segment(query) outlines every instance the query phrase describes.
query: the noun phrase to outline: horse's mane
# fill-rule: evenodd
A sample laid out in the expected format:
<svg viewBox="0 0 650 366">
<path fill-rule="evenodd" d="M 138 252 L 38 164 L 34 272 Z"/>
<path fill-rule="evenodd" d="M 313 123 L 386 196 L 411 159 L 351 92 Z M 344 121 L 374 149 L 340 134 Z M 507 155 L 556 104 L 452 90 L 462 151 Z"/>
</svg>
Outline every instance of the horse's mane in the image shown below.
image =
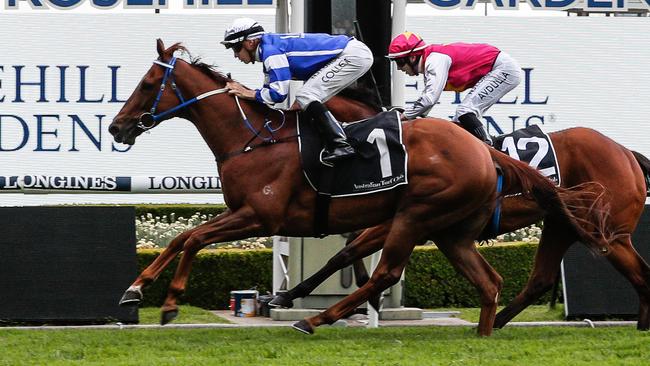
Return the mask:
<svg viewBox="0 0 650 366">
<path fill-rule="evenodd" d="M 202 73 L 209 77 L 213 80 L 220 83 L 226 83 L 232 80 L 232 79 L 218 71 L 215 65 L 209 65 L 201 61 L 201 58 L 199 57 L 192 56 L 188 49 L 180 43 L 176 43 L 167 49 L 167 52 L 173 53 L 179 51 L 184 54 L 189 58 L 189 63 L 194 66 L 198 68 Z"/>
</svg>

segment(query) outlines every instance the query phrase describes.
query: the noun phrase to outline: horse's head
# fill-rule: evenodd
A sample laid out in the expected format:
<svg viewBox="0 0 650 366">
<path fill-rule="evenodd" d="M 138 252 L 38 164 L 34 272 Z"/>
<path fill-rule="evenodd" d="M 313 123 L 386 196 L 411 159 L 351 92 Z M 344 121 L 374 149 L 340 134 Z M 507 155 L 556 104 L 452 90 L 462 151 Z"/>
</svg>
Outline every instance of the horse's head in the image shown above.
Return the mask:
<svg viewBox="0 0 650 366">
<path fill-rule="evenodd" d="M 180 104 L 182 97 L 175 86 L 173 72 L 176 60 L 173 54 L 177 49 L 185 50 L 180 44 L 176 44 L 166 49 L 162 41 L 158 38 L 157 45 L 158 59 L 154 61 L 152 65 L 112 122 L 109 127 L 109 132 L 113 135 L 116 142 L 132 145 L 137 137 L 143 132 L 158 125 L 161 121 L 172 117 L 172 113 L 159 113 L 163 111 L 169 111 Z"/>
</svg>

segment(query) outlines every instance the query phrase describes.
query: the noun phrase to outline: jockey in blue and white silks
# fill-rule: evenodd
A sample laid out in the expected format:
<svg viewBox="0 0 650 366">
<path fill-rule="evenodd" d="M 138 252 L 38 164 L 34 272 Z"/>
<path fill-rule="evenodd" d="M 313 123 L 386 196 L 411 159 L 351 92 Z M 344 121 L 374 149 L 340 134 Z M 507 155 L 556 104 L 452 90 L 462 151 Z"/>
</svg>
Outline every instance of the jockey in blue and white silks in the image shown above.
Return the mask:
<svg viewBox="0 0 650 366">
<path fill-rule="evenodd" d="M 271 104 L 281 102 L 287 97 L 289 81 L 293 78 L 297 80 L 307 80 L 321 69 L 330 61 L 342 52 L 351 40 L 349 36 L 332 36 L 324 34 L 265 34 L 261 37 L 260 46 L 256 55 L 256 59 L 264 63 L 264 71 L 269 81 L 256 93 L 256 97 L 259 101 Z"/>
<path fill-rule="evenodd" d="M 327 34 L 285 34 L 265 33 L 262 27 L 251 18 L 241 18 L 236 20 L 226 31 L 222 44 L 232 49 L 236 58 L 245 63 L 262 62 L 265 79 L 263 87 L 255 90 L 250 90 L 235 82 L 227 83 L 231 94 L 269 104 L 279 103 L 286 99 L 289 91 L 290 80 L 305 80 L 304 86 L 296 93 L 296 101 L 301 109 L 311 114 L 317 121 L 317 127 L 325 142 L 325 148 L 321 156 L 322 163 L 330 166 L 336 161 L 352 156 L 355 152 L 348 142 L 342 128 L 323 104 L 334 95 L 354 82 L 369 70 L 373 62 L 373 55 L 366 45 L 352 37 L 342 35 L 334 36 Z"/>
</svg>

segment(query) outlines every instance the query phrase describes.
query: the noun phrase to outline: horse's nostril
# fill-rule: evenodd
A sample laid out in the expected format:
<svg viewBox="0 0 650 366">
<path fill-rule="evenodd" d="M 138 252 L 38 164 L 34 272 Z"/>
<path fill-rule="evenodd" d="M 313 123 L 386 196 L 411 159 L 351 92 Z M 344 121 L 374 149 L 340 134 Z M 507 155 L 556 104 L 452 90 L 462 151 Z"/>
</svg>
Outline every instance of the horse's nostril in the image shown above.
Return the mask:
<svg viewBox="0 0 650 366">
<path fill-rule="evenodd" d="M 114 136 L 118 134 L 120 130 L 118 126 L 113 123 L 111 124 L 110 124 L 108 129 L 110 134 Z"/>
</svg>

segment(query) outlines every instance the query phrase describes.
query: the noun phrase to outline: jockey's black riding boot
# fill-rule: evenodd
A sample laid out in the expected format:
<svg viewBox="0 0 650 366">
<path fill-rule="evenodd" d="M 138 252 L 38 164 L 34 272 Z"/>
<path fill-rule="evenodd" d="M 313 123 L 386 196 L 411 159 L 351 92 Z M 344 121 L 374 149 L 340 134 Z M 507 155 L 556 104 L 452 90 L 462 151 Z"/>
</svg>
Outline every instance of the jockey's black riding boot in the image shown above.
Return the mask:
<svg viewBox="0 0 650 366">
<path fill-rule="evenodd" d="M 318 130 L 325 142 L 325 147 L 321 156 L 322 162 L 332 166 L 337 161 L 351 157 L 355 154 L 354 148 L 348 143 L 346 135 L 342 127 L 334 117 L 321 102 L 314 101 L 307 106 L 306 110 L 316 121 L 316 125 Z"/>
<path fill-rule="evenodd" d="M 494 145 L 491 138 L 484 128 L 482 123 L 474 113 L 467 113 L 462 115 L 458 119 L 462 127 L 480 140 L 486 143 L 491 146 Z"/>
</svg>

